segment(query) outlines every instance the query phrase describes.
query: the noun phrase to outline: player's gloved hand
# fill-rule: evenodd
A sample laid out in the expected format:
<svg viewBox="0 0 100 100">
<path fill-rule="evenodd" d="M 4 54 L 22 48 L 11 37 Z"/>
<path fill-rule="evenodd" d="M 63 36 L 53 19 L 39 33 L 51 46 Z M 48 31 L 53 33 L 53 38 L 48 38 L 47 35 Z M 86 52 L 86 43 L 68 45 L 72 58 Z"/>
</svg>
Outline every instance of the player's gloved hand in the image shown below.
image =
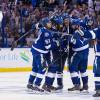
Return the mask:
<svg viewBox="0 0 100 100">
<path fill-rule="evenodd" d="M 45 47 L 47 50 L 51 48 L 51 44 L 47 45 Z"/>
<path fill-rule="evenodd" d="M 76 44 L 76 40 L 72 35 L 71 42 L 71 43 Z"/>
<path fill-rule="evenodd" d="M 76 44 L 76 40 L 73 34 L 72 36 L 70 36 L 68 37 L 68 41 L 73 44 Z"/>
</svg>

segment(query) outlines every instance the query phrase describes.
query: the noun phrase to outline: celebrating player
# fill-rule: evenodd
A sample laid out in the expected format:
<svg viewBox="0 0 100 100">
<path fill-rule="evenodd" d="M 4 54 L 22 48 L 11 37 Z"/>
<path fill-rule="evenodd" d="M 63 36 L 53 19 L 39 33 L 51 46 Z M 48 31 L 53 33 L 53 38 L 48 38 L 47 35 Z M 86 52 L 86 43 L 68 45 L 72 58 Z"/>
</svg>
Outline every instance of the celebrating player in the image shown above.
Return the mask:
<svg viewBox="0 0 100 100">
<path fill-rule="evenodd" d="M 48 30 L 50 29 L 52 25 L 49 19 L 48 18 L 44 18 L 46 19 L 43 19 L 42 24 L 43 22 L 44 27 L 39 30 L 38 37 L 33 44 L 31 50 L 33 57 L 32 72 L 30 75 L 28 83 L 27 88 L 30 89 L 43 92 L 43 90 L 38 87 L 41 85 L 41 82 L 43 78 L 44 74 L 46 70 L 46 68 L 44 64 L 46 55 L 49 53 L 49 49 L 51 48 L 52 36 L 51 32 Z"/>
</svg>

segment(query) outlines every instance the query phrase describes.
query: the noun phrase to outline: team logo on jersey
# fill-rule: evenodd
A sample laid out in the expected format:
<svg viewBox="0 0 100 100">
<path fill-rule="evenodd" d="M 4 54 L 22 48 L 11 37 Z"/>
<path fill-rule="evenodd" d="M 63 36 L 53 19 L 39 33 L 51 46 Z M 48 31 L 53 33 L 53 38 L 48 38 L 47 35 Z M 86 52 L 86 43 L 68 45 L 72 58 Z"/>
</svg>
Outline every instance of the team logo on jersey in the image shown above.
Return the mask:
<svg viewBox="0 0 100 100">
<path fill-rule="evenodd" d="M 45 35 L 45 37 L 49 37 L 49 33 L 46 32 Z"/>
</svg>

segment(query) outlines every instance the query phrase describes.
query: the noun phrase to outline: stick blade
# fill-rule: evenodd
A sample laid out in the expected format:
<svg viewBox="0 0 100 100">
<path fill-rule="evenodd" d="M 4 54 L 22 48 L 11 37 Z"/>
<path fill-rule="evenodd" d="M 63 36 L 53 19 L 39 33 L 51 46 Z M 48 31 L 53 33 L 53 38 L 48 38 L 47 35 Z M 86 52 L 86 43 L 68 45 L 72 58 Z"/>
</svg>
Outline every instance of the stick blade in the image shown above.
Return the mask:
<svg viewBox="0 0 100 100">
<path fill-rule="evenodd" d="M 11 50 L 12 52 L 16 46 L 17 48 L 17 42 L 13 42 L 15 43 L 12 43 Z"/>
</svg>

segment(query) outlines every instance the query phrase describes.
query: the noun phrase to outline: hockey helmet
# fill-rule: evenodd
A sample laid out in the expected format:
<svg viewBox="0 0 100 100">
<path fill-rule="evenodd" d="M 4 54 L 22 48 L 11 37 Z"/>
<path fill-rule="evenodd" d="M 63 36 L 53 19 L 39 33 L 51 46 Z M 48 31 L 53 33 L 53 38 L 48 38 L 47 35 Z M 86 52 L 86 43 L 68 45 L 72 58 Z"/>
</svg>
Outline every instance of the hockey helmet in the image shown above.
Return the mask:
<svg viewBox="0 0 100 100">
<path fill-rule="evenodd" d="M 46 27 L 51 28 L 51 24 L 52 25 L 50 20 L 47 16 L 46 18 L 43 18 L 42 21 L 42 25 Z"/>
</svg>

